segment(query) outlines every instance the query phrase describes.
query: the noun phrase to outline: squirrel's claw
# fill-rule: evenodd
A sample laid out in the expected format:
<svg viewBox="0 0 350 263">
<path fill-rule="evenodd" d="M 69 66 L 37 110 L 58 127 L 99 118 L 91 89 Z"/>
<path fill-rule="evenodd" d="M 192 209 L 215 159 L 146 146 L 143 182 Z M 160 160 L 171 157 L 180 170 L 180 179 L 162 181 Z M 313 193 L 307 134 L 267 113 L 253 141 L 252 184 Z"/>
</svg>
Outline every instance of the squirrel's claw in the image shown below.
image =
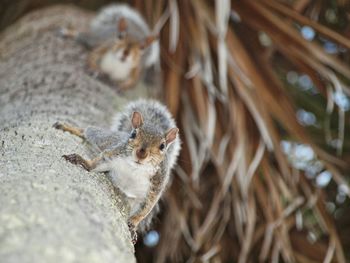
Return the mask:
<svg viewBox="0 0 350 263">
<path fill-rule="evenodd" d="M 57 129 L 61 129 L 62 131 L 63 127 L 63 124 L 57 121 L 58 122 L 54 123 L 52 127 L 56 128 Z"/>
<path fill-rule="evenodd" d="M 87 164 L 86 163 L 86 162 L 80 155 L 76 154 L 71 154 L 67 155 L 63 155 L 62 157 L 66 160 L 73 164 L 77 165 L 81 165 L 85 170 L 90 171 L 90 166 L 89 168 Z"/>
<path fill-rule="evenodd" d="M 131 237 L 133 245 L 135 245 L 137 242 L 138 237 L 137 236 L 137 232 L 135 226 L 130 222 L 128 222 L 129 232 L 130 230 L 131 236 Z"/>
<path fill-rule="evenodd" d="M 76 154 L 70 154 L 68 155 L 62 155 L 63 158 L 73 164 L 77 165 L 81 163 L 82 159 L 83 158 Z"/>
</svg>

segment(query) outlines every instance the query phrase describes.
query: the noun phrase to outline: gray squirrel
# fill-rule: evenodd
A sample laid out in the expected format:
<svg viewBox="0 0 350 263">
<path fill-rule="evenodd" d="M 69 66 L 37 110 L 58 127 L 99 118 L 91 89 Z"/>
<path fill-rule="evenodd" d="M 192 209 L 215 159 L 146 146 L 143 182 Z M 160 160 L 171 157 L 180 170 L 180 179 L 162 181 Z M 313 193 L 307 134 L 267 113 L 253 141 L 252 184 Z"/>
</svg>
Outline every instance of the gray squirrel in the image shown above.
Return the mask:
<svg viewBox="0 0 350 263">
<path fill-rule="evenodd" d="M 171 169 L 175 166 L 180 149 L 179 131 L 170 113 L 166 107 L 157 101 L 141 99 L 130 103 L 120 112 L 116 116 L 110 130 L 94 127 L 89 127 L 82 129 L 58 122 L 54 124 L 54 128 L 69 132 L 84 139 L 101 151 L 100 155 L 90 160 L 84 158 L 77 154 L 63 155 L 66 160 L 76 165 L 80 165 L 88 171 L 103 172 L 108 172 L 109 177 L 114 186 L 120 189 L 127 196 L 130 206 L 130 212 L 128 223 L 134 244 L 137 239 L 136 231 L 142 232 L 148 228 L 151 221 L 158 208 L 158 202 L 169 181 Z"/>
<path fill-rule="evenodd" d="M 76 30 L 67 28 L 61 28 L 59 33 L 63 36 L 73 38 L 78 42 L 91 49 L 87 59 L 87 65 L 89 70 L 98 75 L 102 75 L 106 76 L 121 89 L 128 88 L 136 84 L 146 69 L 158 63 L 159 59 L 159 43 L 157 35 L 152 34 L 147 24 L 141 15 L 134 9 L 125 4 L 112 4 L 101 9 L 96 16 L 92 20 L 88 32 L 77 32 Z"/>
</svg>

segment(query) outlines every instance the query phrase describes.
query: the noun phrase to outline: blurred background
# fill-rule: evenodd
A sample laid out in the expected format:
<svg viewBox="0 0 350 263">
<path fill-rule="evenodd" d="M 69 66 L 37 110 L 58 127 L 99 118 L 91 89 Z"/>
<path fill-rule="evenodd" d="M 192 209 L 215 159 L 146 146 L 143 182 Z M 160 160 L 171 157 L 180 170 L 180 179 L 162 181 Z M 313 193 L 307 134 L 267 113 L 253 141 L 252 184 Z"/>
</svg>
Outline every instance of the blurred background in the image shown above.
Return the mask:
<svg viewBox="0 0 350 263">
<path fill-rule="evenodd" d="M 350 250 L 349 166 L 350 160 L 349 112 L 350 108 L 350 52 L 349 0 L 219 0 L 215 1 L 195 0 L 135 0 L 127 2 L 143 14 L 150 26 L 154 27 L 160 19 L 165 19 L 160 32 L 161 48 L 161 65 L 164 83 L 161 98 L 175 115 L 181 131 L 183 148 L 171 185 L 162 203 L 162 211 L 154 227 L 136 246 L 138 262 L 350 262 Z M 73 4 L 93 12 L 112 1 L 100 0 L 62 1 L 54 0 L 6 0 L 1 2 L 0 17 L 0 29 L 3 30 L 30 11 L 56 4 Z"/>
</svg>

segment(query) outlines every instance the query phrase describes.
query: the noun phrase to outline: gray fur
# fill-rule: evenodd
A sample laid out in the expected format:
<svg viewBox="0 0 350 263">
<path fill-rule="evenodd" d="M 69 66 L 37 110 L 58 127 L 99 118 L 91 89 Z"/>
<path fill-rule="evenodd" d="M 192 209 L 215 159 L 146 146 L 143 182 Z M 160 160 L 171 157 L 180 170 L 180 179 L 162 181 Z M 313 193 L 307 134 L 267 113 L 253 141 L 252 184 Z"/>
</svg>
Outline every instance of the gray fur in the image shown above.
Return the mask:
<svg viewBox="0 0 350 263">
<path fill-rule="evenodd" d="M 124 110 L 117 114 L 114 119 L 111 129 L 113 131 L 122 131 L 128 133 L 132 132 L 132 128 L 130 119 L 134 111 L 138 111 L 142 114 L 144 121 L 144 129 L 148 131 L 149 133 L 159 135 L 163 135 L 170 129 L 177 126 L 171 114 L 168 110 L 167 107 L 155 100 L 150 100 L 141 99 L 130 103 L 126 106 Z M 174 166 L 180 150 L 180 145 L 181 145 L 179 137 L 177 137 L 174 142 L 167 151 L 166 155 L 168 159 L 170 169 Z"/>
<path fill-rule="evenodd" d="M 88 32 L 79 33 L 76 40 L 89 48 L 93 48 L 99 45 L 104 44 L 107 42 L 114 42 L 117 38 L 119 33 L 117 26 L 118 22 L 121 18 L 125 18 L 127 21 L 127 35 L 132 39 L 136 41 L 143 41 L 147 36 L 151 35 L 151 31 L 142 16 L 134 9 L 125 4 L 111 4 L 101 9 L 92 21 Z M 158 62 L 159 54 L 159 41 L 154 41 L 149 47 L 144 50 L 143 59 L 146 67 L 156 64 Z"/>
<path fill-rule="evenodd" d="M 118 21 L 122 18 L 126 18 L 128 27 L 127 28 L 127 32 L 133 39 L 137 40 L 141 40 L 147 36 L 151 33 L 149 28 L 147 24 L 141 15 L 134 9 L 125 4 L 113 4 L 105 7 L 100 10 L 98 14 L 92 22 L 90 27 L 91 31 L 98 33 L 102 36 L 108 35 L 111 37 L 117 36 L 117 25 Z"/>
<path fill-rule="evenodd" d="M 87 141 L 92 145 L 97 147 L 100 151 L 108 150 L 119 147 L 126 144 L 129 137 L 129 134 L 122 132 L 112 132 L 112 131 L 97 127 L 91 126 L 87 128 L 86 128 L 84 132 L 84 136 Z"/>
<path fill-rule="evenodd" d="M 133 149 L 128 146 L 128 140 L 130 135 L 133 130 L 131 119 L 133 112 L 137 111 L 141 113 L 143 120 L 142 130 L 146 133 L 149 140 L 154 137 L 160 138 L 165 138 L 166 133 L 172 128 L 176 127 L 176 124 L 170 113 L 166 107 L 157 101 L 141 99 L 127 104 L 125 108 L 115 116 L 111 129 L 110 131 L 95 127 L 89 127 L 85 130 L 84 135 L 89 143 L 98 147 L 101 151 L 115 149 L 119 156 L 131 157 Z M 171 170 L 175 165 L 180 149 L 180 139 L 177 137 L 167 149 L 165 153 L 164 159 L 160 164 L 158 171 L 150 178 L 151 183 L 150 186 L 153 192 L 157 194 L 157 200 L 160 198 L 168 183 Z M 138 231 L 143 232 L 148 229 L 154 217 L 160 211 L 157 203 L 151 211 L 138 227 Z M 110 179 L 118 175 L 118 170 L 114 170 L 116 166 L 109 166 L 104 164 L 105 171 L 109 171 Z M 137 205 L 139 210 L 146 206 L 148 202 L 147 197 Z M 124 180 L 133 180 L 125 178 Z M 119 185 L 114 186 L 119 187 Z"/>
</svg>

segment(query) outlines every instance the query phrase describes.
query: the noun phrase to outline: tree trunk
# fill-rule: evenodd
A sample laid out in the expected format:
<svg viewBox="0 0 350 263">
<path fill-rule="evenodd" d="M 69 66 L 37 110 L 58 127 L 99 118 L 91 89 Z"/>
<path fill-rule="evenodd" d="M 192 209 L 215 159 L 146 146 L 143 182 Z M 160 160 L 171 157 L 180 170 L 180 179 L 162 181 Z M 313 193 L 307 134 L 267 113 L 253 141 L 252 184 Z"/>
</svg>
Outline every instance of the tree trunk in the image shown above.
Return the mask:
<svg viewBox="0 0 350 263">
<path fill-rule="evenodd" d="M 92 157 L 93 153 L 82 140 L 70 134 L 51 128 L 58 119 L 82 127 L 89 125 L 108 126 L 114 111 L 127 101 L 125 97 L 117 96 L 115 91 L 87 74 L 85 68 L 86 50 L 72 40 L 60 38 L 55 31 L 60 26 L 70 26 L 81 30 L 85 27 L 92 15 L 71 7 L 61 6 L 38 11 L 28 15 L 0 35 L 0 221 L 0 262 L 126 262 L 135 262 L 134 251 L 126 221 L 128 208 L 123 199 L 113 187 L 104 174 L 90 173 L 65 161 L 62 154 L 77 153 L 87 157 Z M 142 92 L 142 86 L 138 92 Z"/>
</svg>

